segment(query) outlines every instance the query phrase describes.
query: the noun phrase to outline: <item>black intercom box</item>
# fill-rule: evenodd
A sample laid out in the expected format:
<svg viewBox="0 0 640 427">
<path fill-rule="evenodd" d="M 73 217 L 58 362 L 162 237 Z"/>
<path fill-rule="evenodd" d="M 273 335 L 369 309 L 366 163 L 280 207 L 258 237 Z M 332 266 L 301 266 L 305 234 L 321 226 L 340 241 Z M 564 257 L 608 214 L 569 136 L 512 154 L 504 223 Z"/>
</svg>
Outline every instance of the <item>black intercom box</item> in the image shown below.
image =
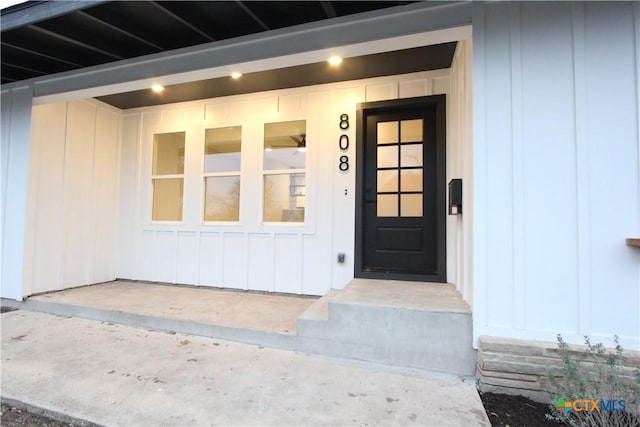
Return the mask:
<svg viewBox="0 0 640 427">
<path fill-rule="evenodd" d="M 449 191 L 449 215 L 457 215 L 462 213 L 462 179 L 453 179 L 448 183 Z"/>
</svg>

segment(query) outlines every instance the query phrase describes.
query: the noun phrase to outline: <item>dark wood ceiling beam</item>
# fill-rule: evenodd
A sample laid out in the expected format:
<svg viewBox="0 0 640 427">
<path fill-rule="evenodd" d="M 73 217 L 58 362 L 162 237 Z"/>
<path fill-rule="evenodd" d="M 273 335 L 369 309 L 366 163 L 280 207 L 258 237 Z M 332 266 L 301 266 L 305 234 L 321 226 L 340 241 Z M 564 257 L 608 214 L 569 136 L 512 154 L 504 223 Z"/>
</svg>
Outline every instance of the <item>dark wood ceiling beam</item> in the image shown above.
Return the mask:
<svg viewBox="0 0 640 427">
<path fill-rule="evenodd" d="M 320 3 L 324 11 L 328 18 L 333 18 L 337 17 L 337 14 L 331 2 L 329 1 L 320 1 Z"/>
<path fill-rule="evenodd" d="M 83 0 L 81 1 L 50 1 L 26 3 L 20 7 L 16 7 L 12 10 L 2 15 L 2 19 L 0 24 L 2 32 L 36 23 L 45 20 L 100 4 L 105 2 L 105 0 Z"/>
<path fill-rule="evenodd" d="M 42 75 L 46 75 L 47 73 L 42 71 L 31 68 L 16 64 L 9 63 L 2 60 L 1 65 L 3 66 L 7 66 L 23 70 L 37 74 Z"/>
<path fill-rule="evenodd" d="M 34 30 L 63 41 L 83 48 L 88 49 L 101 54 L 108 56 L 114 59 L 125 59 L 121 56 L 104 50 L 80 41 L 60 34 L 34 25 L 29 25 L 27 28 Z"/>
<path fill-rule="evenodd" d="M 211 36 L 188 22 L 179 16 L 169 10 L 155 1 L 151 1 L 150 4 L 154 5 L 158 9 L 179 22 L 188 28 L 197 33 L 205 38 L 210 41 L 216 41 Z"/>
<path fill-rule="evenodd" d="M 267 25 L 252 11 L 245 5 L 243 1 L 237 0 L 236 1 L 236 2 L 243 10 L 246 14 L 247 14 L 259 24 L 263 29 L 267 31 L 271 29 L 268 25 Z"/>
<path fill-rule="evenodd" d="M 158 51 L 164 51 L 165 49 L 158 45 L 148 40 L 138 36 L 110 23 L 103 20 L 83 11 L 77 11 L 76 14 L 88 19 L 92 20 L 94 22 L 118 32 L 126 36 L 152 47 Z"/>
<path fill-rule="evenodd" d="M 20 50 L 31 54 L 52 60 L 58 62 L 67 64 L 77 68 L 81 68 L 84 66 L 58 57 L 51 56 L 51 55 L 29 49 L 12 44 L 4 42 L 0 43 L 5 46 Z"/>
</svg>

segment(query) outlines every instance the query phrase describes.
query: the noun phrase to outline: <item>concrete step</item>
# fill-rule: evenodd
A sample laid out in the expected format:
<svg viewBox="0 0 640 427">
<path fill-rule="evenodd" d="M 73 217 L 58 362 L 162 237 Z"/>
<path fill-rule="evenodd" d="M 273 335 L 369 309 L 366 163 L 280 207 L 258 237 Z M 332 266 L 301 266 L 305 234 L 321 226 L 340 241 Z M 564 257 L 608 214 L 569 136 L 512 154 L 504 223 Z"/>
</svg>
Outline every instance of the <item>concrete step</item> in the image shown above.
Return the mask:
<svg viewBox="0 0 640 427">
<path fill-rule="evenodd" d="M 475 371 L 476 352 L 472 347 L 472 324 L 471 311 L 453 285 L 394 281 L 355 279 L 343 290 L 335 291 L 315 302 L 298 321 L 298 340 L 300 349 L 309 353 L 368 361 L 377 363 L 463 375 L 472 375 Z"/>
<path fill-rule="evenodd" d="M 333 299 L 338 295 L 340 291 L 336 290 L 330 290 L 330 291 L 307 308 L 301 315 L 298 319 L 298 326 L 301 322 L 303 323 L 307 320 L 315 321 L 316 320 L 329 320 L 329 302 Z"/>
</svg>

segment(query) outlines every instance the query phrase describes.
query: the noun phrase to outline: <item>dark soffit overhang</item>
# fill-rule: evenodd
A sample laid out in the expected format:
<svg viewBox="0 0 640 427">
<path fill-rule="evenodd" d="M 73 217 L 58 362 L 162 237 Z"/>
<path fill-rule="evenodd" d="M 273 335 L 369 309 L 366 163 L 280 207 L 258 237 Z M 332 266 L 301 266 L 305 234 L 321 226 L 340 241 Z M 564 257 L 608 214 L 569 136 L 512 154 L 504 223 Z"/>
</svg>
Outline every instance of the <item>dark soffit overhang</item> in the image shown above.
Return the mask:
<svg viewBox="0 0 640 427">
<path fill-rule="evenodd" d="M 244 74 L 241 78 L 221 77 L 166 86 L 164 92 L 156 93 L 147 89 L 102 96 L 96 99 L 121 109 L 126 109 L 220 97 L 241 94 L 322 84 L 344 81 L 450 68 L 457 42 L 449 42 L 440 44 L 355 57 L 345 59 L 339 66 L 332 66 L 326 62 L 315 63 Z"/>
</svg>

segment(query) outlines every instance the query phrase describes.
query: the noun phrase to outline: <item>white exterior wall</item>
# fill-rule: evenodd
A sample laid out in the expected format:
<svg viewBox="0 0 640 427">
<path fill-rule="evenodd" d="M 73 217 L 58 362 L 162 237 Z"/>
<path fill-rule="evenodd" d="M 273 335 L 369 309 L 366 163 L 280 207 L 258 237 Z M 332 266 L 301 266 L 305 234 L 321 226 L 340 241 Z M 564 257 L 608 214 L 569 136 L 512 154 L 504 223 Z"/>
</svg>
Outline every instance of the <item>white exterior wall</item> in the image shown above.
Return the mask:
<svg viewBox="0 0 640 427">
<path fill-rule="evenodd" d="M 76 101 L 33 106 L 32 118 L 27 211 L 26 216 L 23 282 L 23 295 L 27 295 L 112 280 L 116 277 L 118 206 L 120 111 L 97 101 Z"/>
<path fill-rule="evenodd" d="M 322 295 L 332 288 L 342 288 L 353 278 L 354 248 L 356 103 L 447 93 L 450 85 L 449 70 L 427 72 L 244 95 L 125 111 L 123 118 L 123 141 L 121 165 L 120 237 L 118 277 L 142 280 L 304 294 Z M 262 224 L 262 132 L 265 123 L 301 119 L 307 120 L 307 175 L 306 224 Z M 205 128 L 242 125 L 243 144 L 240 223 L 236 225 L 202 224 L 202 153 Z M 160 224 L 150 222 L 151 202 L 151 143 L 153 133 L 186 131 L 185 190 L 183 224 Z M 338 150 L 339 117 L 343 112 L 350 116 L 350 147 L 347 153 Z M 338 170 L 339 156 L 349 155 L 350 168 L 346 173 Z M 449 158 L 448 163 L 461 170 L 463 162 Z M 337 264 L 337 254 L 346 253 L 346 264 Z M 460 57 L 458 69 L 470 66 L 470 61 Z M 455 268 L 464 264 L 453 262 L 449 276 L 456 278 Z M 448 256 L 455 257 L 459 249 L 453 244 Z M 449 151 L 449 156 L 460 155 L 460 147 Z M 454 231 L 458 225 L 454 222 L 449 224 Z M 451 121 L 450 130 L 457 125 Z"/>
<path fill-rule="evenodd" d="M 23 296 L 22 278 L 25 219 L 29 157 L 31 106 L 33 92 L 31 86 L 27 85 L 1 91 L 1 129 L 0 174 L 1 180 L 0 197 L 1 201 L 0 248 L 0 297 L 21 300 Z"/>
<path fill-rule="evenodd" d="M 458 290 L 469 304 L 473 306 L 473 294 L 471 262 L 472 257 L 473 215 L 472 193 L 473 189 L 472 140 L 472 44 L 471 40 L 463 40 L 458 42 L 458 46 L 452 62 L 450 79 L 451 91 L 447 101 L 448 112 L 447 149 L 447 183 L 454 178 L 461 178 L 463 183 L 463 198 L 462 215 L 447 215 L 447 262 L 448 282 L 456 284 Z"/>
<path fill-rule="evenodd" d="M 559 332 L 570 342 L 582 342 L 585 334 L 610 345 L 613 334 L 619 334 L 623 348 L 640 349 L 640 249 L 627 246 L 624 239 L 640 236 L 640 142 L 639 138 L 640 30 L 640 4 L 631 2 L 592 3 L 500 2 L 473 5 L 474 79 L 474 243 L 474 336 L 488 335 L 553 341 Z"/>
</svg>

